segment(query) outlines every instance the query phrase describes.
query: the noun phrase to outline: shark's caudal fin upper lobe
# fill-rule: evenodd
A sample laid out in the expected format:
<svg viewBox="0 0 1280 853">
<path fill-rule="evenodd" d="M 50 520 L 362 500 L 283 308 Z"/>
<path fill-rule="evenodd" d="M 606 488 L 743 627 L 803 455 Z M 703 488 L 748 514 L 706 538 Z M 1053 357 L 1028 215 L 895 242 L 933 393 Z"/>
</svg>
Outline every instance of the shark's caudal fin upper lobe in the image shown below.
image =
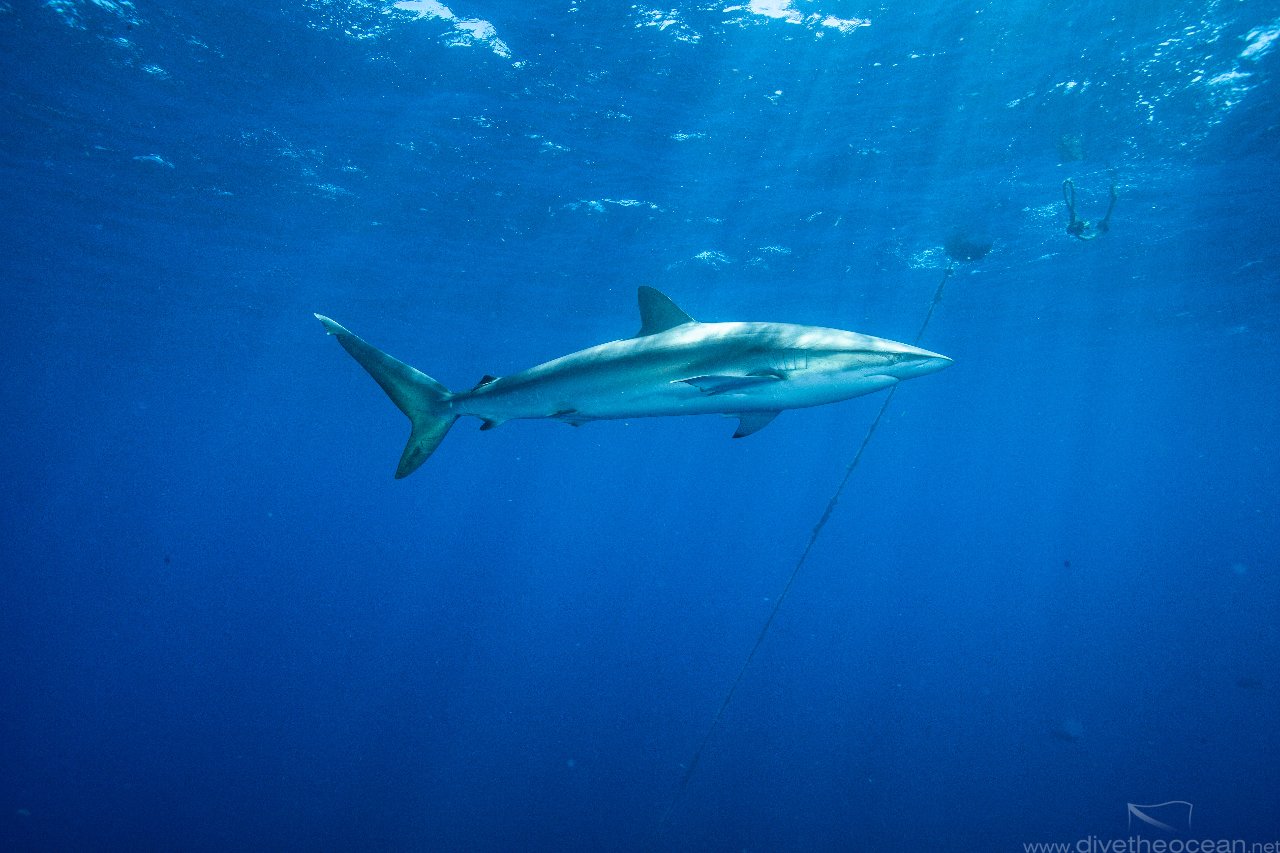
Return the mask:
<svg viewBox="0 0 1280 853">
<path fill-rule="evenodd" d="M 316 314 L 317 318 L 342 346 L 377 382 L 412 423 L 411 434 L 395 472 L 396 479 L 408 476 L 424 463 L 439 445 L 457 418 L 450 409 L 449 402 L 452 395 L 447 388 L 427 375 L 379 350 L 329 318 Z"/>
</svg>

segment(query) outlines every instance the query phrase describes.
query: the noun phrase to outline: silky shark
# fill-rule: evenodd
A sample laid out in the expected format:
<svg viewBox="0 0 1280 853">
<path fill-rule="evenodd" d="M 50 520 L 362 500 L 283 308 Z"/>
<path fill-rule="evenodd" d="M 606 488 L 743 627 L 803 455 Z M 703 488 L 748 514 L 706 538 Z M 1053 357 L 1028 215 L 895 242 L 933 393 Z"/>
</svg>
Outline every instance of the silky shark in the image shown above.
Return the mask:
<svg viewBox="0 0 1280 853">
<path fill-rule="evenodd" d="M 397 479 L 410 475 L 428 459 L 460 416 L 481 418 L 483 430 L 513 419 L 554 419 L 577 426 L 593 420 L 718 413 L 740 419 L 734 438 L 747 436 L 765 427 L 783 410 L 838 402 L 887 388 L 900 381 L 939 371 L 952 363 L 950 358 L 912 346 L 853 332 L 804 325 L 758 322 L 699 323 L 654 287 L 639 287 L 640 329 L 635 336 L 594 346 L 501 378 L 486 375 L 470 391 L 452 392 L 429 376 L 379 350 L 328 317 L 315 315 L 340 344 L 377 382 L 411 422 L 411 434 L 395 473 Z"/>
</svg>

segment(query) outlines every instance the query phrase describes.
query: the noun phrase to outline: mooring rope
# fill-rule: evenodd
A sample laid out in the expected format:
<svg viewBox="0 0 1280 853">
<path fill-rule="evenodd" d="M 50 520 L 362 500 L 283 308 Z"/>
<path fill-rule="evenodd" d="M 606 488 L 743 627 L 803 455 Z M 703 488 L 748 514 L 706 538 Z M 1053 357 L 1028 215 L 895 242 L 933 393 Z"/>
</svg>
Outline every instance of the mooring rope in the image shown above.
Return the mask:
<svg viewBox="0 0 1280 853">
<path fill-rule="evenodd" d="M 870 441 L 887 410 L 900 383 L 896 383 L 890 389 L 846 469 L 837 487 L 830 497 L 822 514 L 812 530 L 807 542 L 780 593 L 776 598 L 770 613 L 697 748 L 692 755 L 677 791 L 660 820 L 659 831 L 664 830 L 673 811 L 683 798 L 704 751 L 758 651 L 762 645 L 789 592 L 841 498 L 842 494 L 857 468 Z M 912 345 L 918 345 L 923 338 L 936 308 L 941 302 L 946 284 L 953 272 L 954 261 L 947 266 Z"/>
</svg>

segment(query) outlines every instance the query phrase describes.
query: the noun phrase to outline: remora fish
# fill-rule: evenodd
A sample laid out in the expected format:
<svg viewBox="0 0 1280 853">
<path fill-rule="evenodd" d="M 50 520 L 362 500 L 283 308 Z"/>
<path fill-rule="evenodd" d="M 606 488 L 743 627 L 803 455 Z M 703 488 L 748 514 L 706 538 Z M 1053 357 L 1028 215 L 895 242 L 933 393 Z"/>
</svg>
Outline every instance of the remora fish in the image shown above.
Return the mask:
<svg viewBox="0 0 1280 853">
<path fill-rule="evenodd" d="M 601 344 L 501 378 L 486 376 L 470 391 L 452 392 L 434 379 L 384 353 L 325 316 L 315 315 L 409 418 L 413 429 L 394 476 L 407 477 L 427 460 L 459 416 L 480 417 L 483 430 L 517 418 L 551 418 L 577 426 L 592 420 L 717 413 L 739 418 L 735 439 L 765 428 L 782 410 L 822 405 L 861 396 L 949 366 L 952 359 L 912 346 L 849 331 L 792 324 L 755 322 L 700 323 L 655 288 L 641 286 L 638 293 L 642 327 L 634 337 Z"/>
</svg>

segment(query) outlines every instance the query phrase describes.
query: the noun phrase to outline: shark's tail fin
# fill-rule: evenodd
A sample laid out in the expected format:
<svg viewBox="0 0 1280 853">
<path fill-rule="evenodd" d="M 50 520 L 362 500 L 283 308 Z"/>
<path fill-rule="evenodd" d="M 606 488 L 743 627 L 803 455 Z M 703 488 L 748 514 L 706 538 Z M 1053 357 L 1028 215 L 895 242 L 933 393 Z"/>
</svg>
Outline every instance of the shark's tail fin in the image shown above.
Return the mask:
<svg viewBox="0 0 1280 853">
<path fill-rule="evenodd" d="M 439 445 L 457 418 L 448 406 L 452 395 L 447 388 L 429 376 L 377 349 L 329 318 L 316 314 L 317 318 L 342 346 L 375 380 L 412 423 L 411 434 L 397 467 L 395 477 L 399 479 L 408 476 L 424 463 Z"/>
</svg>

